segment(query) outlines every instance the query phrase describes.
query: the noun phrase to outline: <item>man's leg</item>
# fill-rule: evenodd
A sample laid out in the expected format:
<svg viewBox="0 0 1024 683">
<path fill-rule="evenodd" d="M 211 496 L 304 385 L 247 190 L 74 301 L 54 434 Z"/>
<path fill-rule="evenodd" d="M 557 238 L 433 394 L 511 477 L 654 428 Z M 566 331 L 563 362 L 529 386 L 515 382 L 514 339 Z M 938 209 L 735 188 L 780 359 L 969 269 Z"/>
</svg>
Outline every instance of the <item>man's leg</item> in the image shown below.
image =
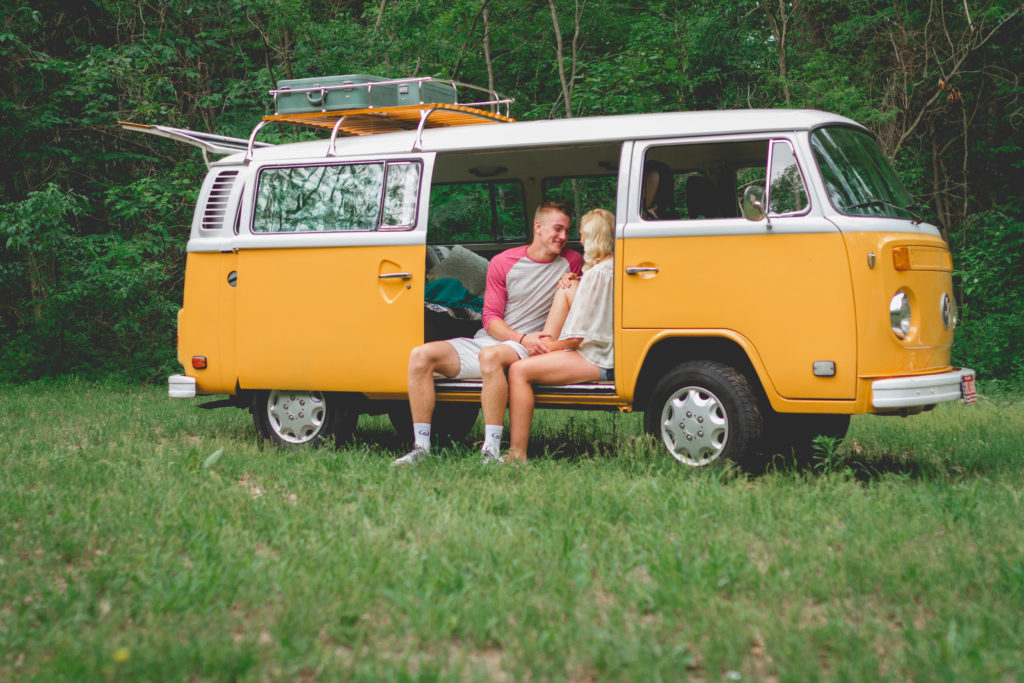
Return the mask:
<svg viewBox="0 0 1024 683">
<path fill-rule="evenodd" d="M 439 372 L 448 377 L 459 375 L 460 365 L 459 357 L 454 346 L 446 341 L 429 342 L 414 348 L 410 354 L 407 385 L 412 419 L 414 423 L 431 422 L 435 404 L 434 371 Z"/>
<path fill-rule="evenodd" d="M 500 444 L 505 412 L 508 396 L 508 385 L 504 370 L 520 358 L 515 349 L 507 344 L 498 344 L 482 349 L 479 354 L 480 366 L 483 384 L 481 395 L 481 400 L 485 424 L 485 439 L 483 449 L 486 455 L 497 456 L 500 452 Z"/>
<path fill-rule="evenodd" d="M 434 372 L 436 371 L 450 377 L 457 375 L 461 367 L 457 350 L 447 341 L 438 341 L 425 344 L 414 348 L 410 354 L 407 385 L 413 426 L 414 449 L 391 464 L 413 464 L 429 450 L 432 416 L 435 404 Z"/>
</svg>

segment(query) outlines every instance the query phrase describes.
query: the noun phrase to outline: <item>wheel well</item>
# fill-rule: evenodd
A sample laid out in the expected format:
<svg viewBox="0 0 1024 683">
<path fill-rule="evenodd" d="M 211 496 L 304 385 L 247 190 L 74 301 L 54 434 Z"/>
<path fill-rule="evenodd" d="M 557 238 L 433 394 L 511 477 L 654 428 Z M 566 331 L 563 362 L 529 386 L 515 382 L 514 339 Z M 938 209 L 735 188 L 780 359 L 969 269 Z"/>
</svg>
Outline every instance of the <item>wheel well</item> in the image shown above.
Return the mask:
<svg viewBox="0 0 1024 683">
<path fill-rule="evenodd" d="M 675 337 L 659 341 L 649 351 L 644 361 L 638 380 L 633 400 L 637 410 L 645 409 L 657 382 L 668 370 L 682 362 L 690 360 L 710 360 L 719 362 L 734 368 L 746 376 L 756 394 L 764 400 L 765 395 L 759 379 L 745 351 L 734 340 L 718 337 L 705 338 L 683 337 Z"/>
</svg>

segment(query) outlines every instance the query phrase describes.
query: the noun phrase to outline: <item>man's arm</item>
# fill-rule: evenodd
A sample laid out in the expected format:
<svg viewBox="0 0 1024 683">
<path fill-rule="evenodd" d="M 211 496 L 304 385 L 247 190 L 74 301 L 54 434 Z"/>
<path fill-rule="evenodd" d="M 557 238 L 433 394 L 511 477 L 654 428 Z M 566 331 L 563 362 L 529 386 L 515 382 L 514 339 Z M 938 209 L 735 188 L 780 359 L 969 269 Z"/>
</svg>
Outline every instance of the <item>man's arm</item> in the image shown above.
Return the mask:
<svg viewBox="0 0 1024 683">
<path fill-rule="evenodd" d="M 582 344 L 583 338 L 571 338 L 555 340 L 545 333 L 539 333 L 549 352 L 564 350 L 572 350 L 577 348 Z"/>
<path fill-rule="evenodd" d="M 501 341 L 509 340 L 518 342 L 526 348 L 532 356 L 550 351 L 550 337 L 539 332 L 525 334 L 518 332 L 512 328 L 501 318 L 494 318 L 487 327 L 488 334 Z"/>
</svg>

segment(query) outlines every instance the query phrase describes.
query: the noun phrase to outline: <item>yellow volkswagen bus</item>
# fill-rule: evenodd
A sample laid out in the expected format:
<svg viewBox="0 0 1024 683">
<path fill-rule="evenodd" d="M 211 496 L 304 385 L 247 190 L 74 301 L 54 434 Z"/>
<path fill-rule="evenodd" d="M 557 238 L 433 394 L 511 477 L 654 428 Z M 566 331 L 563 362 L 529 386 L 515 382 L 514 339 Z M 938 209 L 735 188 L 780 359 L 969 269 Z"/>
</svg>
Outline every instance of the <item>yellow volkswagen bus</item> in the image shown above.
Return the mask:
<svg viewBox="0 0 1024 683">
<path fill-rule="evenodd" d="M 949 364 L 956 318 L 950 251 L 936 228 L 917 217 L 911 199 L 866 128 L 842 116 L 811 110 L 749 110 L 665 113 L 517 122 L 486 109 L 455 105 L 423 105 L 322 113 L 316 117 L 276 115 L 263 120 L 317 126 L 331 133 L 320 140 L 274 145 L 231 139 L 166 128 L 125 125 L 184 140 L 224 157 L 209 164 L 191 227 L 177 353 L 185 372 L 168 379 L 171 397 L 226 395 L 219 403 L 248 408 L 262 437 L 289 446 L 349 437 L 360 414 L 389 412 L 396 424 L 407 420 L 406 379 L 409 350 L 426 341 L 470 334 L 480 325 L 473 303 L 487 258 L 526 239 L 533 207 L 551 197 L 585 210 L 604 206 L 616 216 L 615 381 L 538 388 L 537 406 L 645 412 L 645 428 L 678 462 L 700 467 L 721 458 L 746 459 L 806 446 L 815 434 L 843 435 L 854 414 L 908 415 L 948 401 L 974 402 L 974 373 Z M 437 420 L 456 436 L 472 427 L 479 405 L 480 382 L 439 379 Z M 660 205 L 653 212 L 642 191 L 652 168 L 658 169 Z M 467 297 L 436 294 L 444 280 L 459 282 Z"/>
</svg>

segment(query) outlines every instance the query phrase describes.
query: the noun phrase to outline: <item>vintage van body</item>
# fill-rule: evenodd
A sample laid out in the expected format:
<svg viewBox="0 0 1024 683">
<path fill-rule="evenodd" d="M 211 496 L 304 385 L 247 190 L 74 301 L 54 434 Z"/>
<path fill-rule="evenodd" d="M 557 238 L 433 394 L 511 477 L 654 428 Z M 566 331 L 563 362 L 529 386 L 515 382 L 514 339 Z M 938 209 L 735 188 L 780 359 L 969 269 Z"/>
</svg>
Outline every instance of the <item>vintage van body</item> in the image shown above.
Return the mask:
<svg viewBox="0 0 1024 683">
<path fill-rule="evenodd" d="M 358 414 L 387 411 L 401 425 L 409 351 L 423 342 L 472 332 L 473 322 L 439 320 L 423 305 L 429 265 L 437 259 L 429 245 L 460 245 L 486 258 L 525 241 L 534 207 L 547 198 L 562 199 L 584 211 L 601 206 L 615 213 L 615 381 L 538 389 L 540 407 L 645 411 L 645 427 L 678 461 L 699 467 L 722 457 L 743 458 L 805 446 L 815 433 L 844 435 L 852 414 L 906 415 L 952 400 L 972 401 L 974 373 L 949 365 L 955 320 L 950 253 L 937 228 L 915 218 L 910 199 L 864 126 L 841 116 L 810 110 L 740 110 L 630 115 L 431 128 L 273 145 L 237 144 L 238 151 L 212 163 L 200 193 L 188 245 L 183 305 L 179 313 L 178 358 L 186 371 L 169 379 L 170 396 L 228 395 L 225 402 L 251 409 L 259 432 L 278 443 L 301 445 L 350 434 Z M 463 433 L 477 416 L 480 382 L 438 379 L 438 420 Z M 645 163 L 660 162 L 672 198 L 657 219 L 644 218 L 641 195 Z"/>
</svg>

